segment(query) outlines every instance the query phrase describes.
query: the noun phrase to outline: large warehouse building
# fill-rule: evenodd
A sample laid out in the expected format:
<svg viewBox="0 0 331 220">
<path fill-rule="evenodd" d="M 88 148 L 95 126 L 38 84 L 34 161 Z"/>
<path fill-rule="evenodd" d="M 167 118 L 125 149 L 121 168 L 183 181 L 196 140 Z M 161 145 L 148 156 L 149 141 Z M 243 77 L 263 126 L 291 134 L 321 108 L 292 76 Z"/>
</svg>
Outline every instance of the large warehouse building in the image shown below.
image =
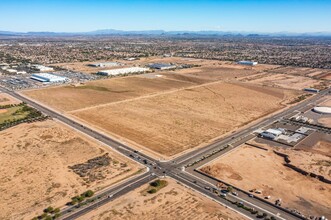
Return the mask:
<svg viewBox="0 0 331 220">
<path fill-rule="evenodd" d="M 165 63 L 156 63 L 152 64 L 149 64 L 148 66 L 153 69 L 165 70 L 174 69 L 176 68 L 176 65 L 169 64 Z"/>
<path fill-rule="evenodd" d="M 258 63 L 259 62 L 249 61 L 239 61 L 238 64 L 242 65 L 253 66 L 257 65 Z"/>
<path fill-rule="evenodd" d="M 124 74 L 133 73 L 140 73 L 145 72 L 149 70 L 148 68 L 136 67 L 130 67 L 126 68 L 117 69 L 107 70 L 103 70 L 98 72 L 97 74 L 99 75 L 103 75 L 108 76 Z"/>
<path fill-rule="evenodd" d="M 34 80 L 36 80 L 40 82 L 52 82 L 50 83 L 63 82 L 65 81 L 69 78 L 58 76 L 53 74 L 45 73 L 40 73 L 36 74 L 32 74 L 30 78 Z"/>
<path fill-rule="evenodd" d="M 88 66 L 95 67 L 102 67 L 100 68 L 105 67 L 114 67 L 124 65 L 118 62 L 103 62 L 101 63 L 88 64 Z"/>
</svg>

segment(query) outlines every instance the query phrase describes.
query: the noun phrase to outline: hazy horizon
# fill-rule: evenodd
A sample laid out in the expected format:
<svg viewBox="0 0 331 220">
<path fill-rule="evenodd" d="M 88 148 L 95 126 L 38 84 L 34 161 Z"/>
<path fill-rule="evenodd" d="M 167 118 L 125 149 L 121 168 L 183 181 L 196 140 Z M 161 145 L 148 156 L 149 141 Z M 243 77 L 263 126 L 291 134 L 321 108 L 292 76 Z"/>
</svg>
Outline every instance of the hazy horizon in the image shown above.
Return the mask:
<svg viewBox="0 0 331 220">
<path fill-rule="evenodd" d="M 5 0 L 0 2 L 2 17 L 0 21 L 0 30 L 16 32 L 86 32 L 98 30 L 111 29 L 129 31 L 159 30 L 172 31 L 218 31 L 231 32 L 276 33 L 280 32 L 299 33 L 331 32 L 331 18 L 330 14 L 331 8 L 331 2 L 323 0 L 305 0 L 301 1 L 295 0 L 288 1 L 282 0 L 277 1 L 239 0 L 220 1 L 214 0 L 186 0 L 178 1 L 170 0 L 166 1 L 160 0 L 153 1 L 143 0 L 110 1 L 102 0 L 72 0 L 66 1 L 62 0 L 54 1 L 32 0 L 28 2 L 21 0 L 11 1 Z"/>
</svg>

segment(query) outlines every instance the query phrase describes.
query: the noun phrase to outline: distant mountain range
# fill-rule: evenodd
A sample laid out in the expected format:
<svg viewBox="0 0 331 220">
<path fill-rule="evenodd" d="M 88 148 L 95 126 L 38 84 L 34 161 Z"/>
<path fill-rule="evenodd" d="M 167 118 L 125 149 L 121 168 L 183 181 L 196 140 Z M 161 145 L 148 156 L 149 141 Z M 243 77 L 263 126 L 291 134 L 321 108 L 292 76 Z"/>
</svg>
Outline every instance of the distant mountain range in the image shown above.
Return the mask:
<svg viewBox="0 0 331 220">
<path fill-rule="evenodd" d="M 266 36 L 309 36 L 322 37 L 331 36 L 331 32 L 321 32 L 299 33 L 283 32 L 271 33 L 253 32 L 227 31 L 229 32 L 221 31 L 171 31 L 157 30 L 135 31 L 127 31 L 111 29 L 105 29 L 103 30 L 99 30 L 87 32 L 18 32 L 4 31 L 0 31 L 0 35 L 5 36 L 38 36 L 42 37 L 43 36 L 47 37 L 58 36 L 105 36 L 110 35 L 108 36 L 134 35 L 138 35 L 161 36 L 245 36 L 249 37 Z"/>
</svg>

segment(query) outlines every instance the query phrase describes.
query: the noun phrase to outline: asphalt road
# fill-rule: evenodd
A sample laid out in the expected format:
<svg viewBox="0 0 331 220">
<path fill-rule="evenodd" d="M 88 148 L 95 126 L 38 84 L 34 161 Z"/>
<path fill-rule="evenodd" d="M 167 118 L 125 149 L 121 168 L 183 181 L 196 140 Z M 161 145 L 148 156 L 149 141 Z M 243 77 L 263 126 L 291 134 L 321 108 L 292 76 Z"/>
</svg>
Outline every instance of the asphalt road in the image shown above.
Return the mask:
<svg viewBox="0 0 331 220">
<path fill-rule="evenodd" d="M 131 180 L 130 179 L 130 183 L 126 182 L 119 185 L 118 186 L 108 190 L 100 195 L 98 195 L 99 199 L 94 202 L 95 203 L 89 205 L 84 208 L 80 209 L 70 208 L 72 209 L 66 209 L 66 211 L 61 213 L 62 219 L 65 220 L 77 219 L 78 218 L 93 210 L 97 209 L 103 205 L 104 205 L 109 202 L 114 200 L 119 197 L 124 195 L 129 192 L 149 182 L 156 178 L 156 176 L 149 173 L 146 173 L 141 176 L 139 176 Z"/>
<path fill-rule="evenodd" d="M 171 161 L 164 162 L 160 162 L 140 152 L 135 151 L 128 146 L 113 139 L 101 133 L 83 125 L 59 113 L 22 96 L 15 92 L 0 88 L 4 92 L 22 101 L 39 110 L 45 114 L 66 124 L 84 133 L 116 150 L 126 156 L 148 167 L 149 171 L 142 175 L 121 184 L 114 188 L 111 188 L 107 191 L 102 193 L 101 198 L 96 202 L 88 206 L 84 207 L 73 213 L 67 209 L 62 213 L 65 220 L 75 219 L 124 194 L 150 181 L 154 178 L 162 176 L 169 176 L 199 192 L 237 211 L 247 215 L 246 211 L 221 198 L 209 190 L 204 189 L 207 185 L 212 186 L 216 183 L 207 178 L 203 178 L 193 170 L 184 171 L 183 167 L 188 164 L 193 162 L 216 150 L 229 144 L 234 144 L 244 140 L 250 136 L 253 131 L 259 128 L 264 127 L 293 113 L 293 111 L 299 111 L 304 108 L 310 103 L 317 102 L 323 95 L 327 94 L 330 90 L 323 91 L 315 96 L 297 105 L 270 117 L 246 129 L 236 132 L 225 138 L 200 149 L 190 152 Z M 284 212 L 277 208 L 253 198 L 249 198 L 246 194 L 240 194 L 235 198 L 239 201 L 243 201 L 253 207 L 262 212 L 267 212 L 279 219 L 301 219 L 291 214 Z M 207 163 L 212 157 L 200 162 Z M 255 219 L 251 215 L 247 218 Z M 106 197 L 110 194 L 112 194 L 111 198 Z M 227 153 L 222 151 L 220 154 Z M 279 212 L 280 216 L 276 216 Z"/>
</svg>

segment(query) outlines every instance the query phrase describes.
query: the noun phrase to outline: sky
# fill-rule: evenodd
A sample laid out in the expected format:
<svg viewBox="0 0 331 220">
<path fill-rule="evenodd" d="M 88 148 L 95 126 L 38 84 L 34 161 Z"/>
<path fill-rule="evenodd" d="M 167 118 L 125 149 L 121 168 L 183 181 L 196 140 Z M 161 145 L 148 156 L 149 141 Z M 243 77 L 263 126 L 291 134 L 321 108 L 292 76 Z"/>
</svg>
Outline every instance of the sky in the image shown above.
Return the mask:
<svg viewBox="0 0 331 220">
<path fill-rule="evenodd" d="M 0 0 L 0 31 L 18 31 L 22 32 L 33 31 L 78 32 L 90 31 L 104 29 L 131 30 L 162 30 L 171 31 L 178 30 L 195 31 L 204 30 L 227 31 L 258 32 L 293 32 L 297 33 L 312 32 L 331 32 L 331 0 L 176 0 L 61 0 Z"/>
</svg>

